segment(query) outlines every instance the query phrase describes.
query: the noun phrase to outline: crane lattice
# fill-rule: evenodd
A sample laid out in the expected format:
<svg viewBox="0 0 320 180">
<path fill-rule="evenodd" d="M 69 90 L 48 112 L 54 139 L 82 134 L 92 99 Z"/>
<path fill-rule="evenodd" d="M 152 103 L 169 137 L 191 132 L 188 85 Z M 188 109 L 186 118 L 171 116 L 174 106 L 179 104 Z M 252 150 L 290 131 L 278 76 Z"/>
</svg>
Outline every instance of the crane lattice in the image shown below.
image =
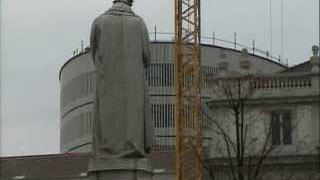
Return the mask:
<svg viewBox="0 0 320 180">
<path fill-rule="evenodd" d="M 176 166 L 177 180 L 203 180 L 202 143 L 201 112 L 201 65 L 200 56 L 201 52 L 200 47 L 200 0 L 175 0 L 175 83 L 176 97 L 175 101 L 176 105 L 175 113 L 176 137 Z"/>
</svg>

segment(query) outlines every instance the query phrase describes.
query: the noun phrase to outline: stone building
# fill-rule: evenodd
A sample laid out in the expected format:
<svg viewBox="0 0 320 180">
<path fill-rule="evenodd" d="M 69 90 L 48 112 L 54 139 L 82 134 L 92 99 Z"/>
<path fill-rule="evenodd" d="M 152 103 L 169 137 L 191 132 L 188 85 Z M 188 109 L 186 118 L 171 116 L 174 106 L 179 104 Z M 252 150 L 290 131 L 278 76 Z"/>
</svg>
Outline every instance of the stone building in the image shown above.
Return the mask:
<svg viewBox="0 0 320 180">
<path fill-rule="evenodd" d="M 245 52 L 240 62 L 240 72 L 231 72 L 227 70 L 221 75 L 210 80 L 214 85 L 212 97 L 208 103 L 214 118 L 213 122 L 212 135 L 213 138 L 210 145 L 209 164 L 211 165 L 210 170 L 217 179 L 226 179 L 231 178 L 231 172 L 234 171 L 228 163 L 238 163 L 237 158 L 244 157 L 244 172 L 245 176 L 250 176 L 250 173 L 255 173 L 258 169 L 260 179 L 320 179 L 319 151 L 317 151 L 320 145 L 320 97 L 319 89 L 320 87 L 318 47 L 313 46 L 313 55 L 310 60 L 298 65 L 270 74 L 257 74 L 251 71 L 252 66 Z M 239 145 L 244 153 L 244 155 L 235 154 L 239 151 L 232 149 L 232 147 Z M 257 166 L 261 161 L 262 167 Z"/>
<path fill-rule="evenodd" d="M 276 61 L 255 54 L 254 50 L 250 53 L 214 45 L 201 45 L 202 52 L 202 73 L 203 77 L 202 94 L 204 121 L 207 127 L 212 127 L 212 120 L 218 120 L 231 119 L 226 114 L 228 109 L 226 105 L 227 99 L 222 96 L 217 96 L 216 90 L 215 78 L 222 79 L 231 79 L 235 77 L 251 77 L 246 83 L 252 91 L 248 105 L 257 122 L 271 122 L 270 119 L 275 118 L 277 123 L 272 124 L 278 129 L 277 133 L 273 132 L 272 138 L 277 145 L 281 146 L 281 152 L 274 152 L 266 162 L 266 167 L 271 166 L 287 167 L 301 170 L 294 179 L 302 179 L 307 174 L 312 174 L 318 170 L 320 161 L 316 149 L 320 144 L 319 91 L 319 58 L 314 48 L 314 54 L 310 60 L 290 68 Z M 60 106 L 61 128 L 60 155 L 56 155 L 1 158 L 0 179 L 65 179 L 71 180 L 82 179 L 88 179 L 86 172 L 89 159 L 91 155 L 92 148 L 91 144 L 92 140 L 93 103 L 95 83 L 94 75 L 95 71 L 88 48 L 68 60 L 61 69 L 59 77 L 60 81 L 61 97 Z M 174 145 L 175 141 L 174 120 L 174 68 L 173 64 L 174 56 L 174 47 L 172 42 L 151 42 L 152 62 L 146 73 L 152 109 L 152 118 L 155 128 L 154 152 L 148 157 L 154 165 L 154 180 L 174 179 Z M 217 139 L 211 128 L 205 128 L 204 132 L 205 152 L 210 171 L 214 172 L 216 179 L 228 179 L 231 175 L 224 155 L 217 152 L 215 148 Z M 252 138 L 259 137 L 261 133 L 258 128 L 262 126 L 258 124 L 250 130 Z M 279 180 L 283 175 L 278 170 L 282 168 L 270 171 Z"/>
</svg>

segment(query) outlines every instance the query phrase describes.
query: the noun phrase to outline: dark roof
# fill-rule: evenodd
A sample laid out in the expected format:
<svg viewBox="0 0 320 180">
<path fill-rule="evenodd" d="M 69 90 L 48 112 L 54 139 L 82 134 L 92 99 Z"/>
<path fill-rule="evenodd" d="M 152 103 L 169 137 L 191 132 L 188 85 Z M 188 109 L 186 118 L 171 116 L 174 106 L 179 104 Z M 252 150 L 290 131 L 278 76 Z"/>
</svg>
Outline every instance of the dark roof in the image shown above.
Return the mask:
<svg viewBox="0 0 320 180">
<path fill-rule="evenodd" d="M 56 155 L 44 155 L 30 156 L 10 157 L 6 157 L 0 158 L 0 179 L 12 179 L 15 177 L 21 177 L 23 176 L 27 179 L 31 178 L 34 179 L 45 179 L 66 178 L 79 177 L 81 173 L 87 173 L 89 159 L 91 155 L 89 154 L 58 154 Z"/>
<path fill-rule="evenodd" d="M 80 174 L 87 172 L 89 163 L 89 159 L 93 156 L 88 153 L 81 153 L 77 154 L 65 154 L 43 155 L 27 156 L 5 157 L 0 158 L 0 180 L 11 180 L 15 177 L 21 177 L 23 176 L 27 179 L 66 179 L 80 177 Z M 162 152 L 154 152 L 147 157 L 151 162 L 153 168 L 158 169 L 163 169 L 170 170 L 174 169 L 175 165 L 175 159 L 174 152 L 170 153 Z"/>
<path fill-rule="evenodd" d="M 291 67 L 281 72 L 282 73 L 298 72 L 311 72 L 312 66 L 311 62 L 310 61 L 306 61 L 304 62 L 299 64 Z"/>
<path fill-rule="evenodd" d="M 0 180 L 11 180 L 15 177 L 20 177 L 24 176 L 26 180 L 27 179 L 39 179 L 43 180 L 64 179 L 70 179 L 79 178 L 81 174 L 86 175 L 88 169 L 89 159 L 93 156 L 88 153 L 82 153 L 78 154 L 66 154 L 44 155 L 29 156 L 11 157 L 4 157 L 0 158 Z M 166 171 L 175 171 L 175 151 L 171 152 L 154 152 L 147 156 L 151 163 L 154 169 L 162 169 Z M 271 157 L 267 162 L 274 163 L 279 163 L 281 160 L 281 163 L 300 163 L 304 165 L 311 165 L 313 166 L 317 164 L 319 165 L 319 160 L 316 155 L 301 155 L 299 156 L 287 156 L 275 157 Z M 220 166 L 225 164 L 225 160 L 220 158 L 214 158 L 207 161 L 212 166 L 218 165 Z"/>
</svg>

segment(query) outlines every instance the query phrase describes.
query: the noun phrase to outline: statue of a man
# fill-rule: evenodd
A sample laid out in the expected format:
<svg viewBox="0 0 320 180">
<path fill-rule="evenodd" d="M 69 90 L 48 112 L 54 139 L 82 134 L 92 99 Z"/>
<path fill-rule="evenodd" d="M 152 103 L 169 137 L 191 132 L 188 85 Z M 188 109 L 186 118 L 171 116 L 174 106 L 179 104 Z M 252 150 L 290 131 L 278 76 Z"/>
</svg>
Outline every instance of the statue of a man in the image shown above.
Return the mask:
<svg viewBox="0 0 320 180">
<path fill-rule="evenodd" d="M 93 137 L 94 150 L 97 155 L 116 158 L 129 157 L 144 157 L 146 152 L 151 149 L 153 133 L 153 125 L 150 115 L 150 108 L 148 101 L 146 90 L 145 72 L 146 68 L 150 62 L 149 39 L 147 28 L 142 18 L 136 15 L 131 8 L 133 0 L 114 0 L 113 5 L 110 9 L 95 19 L 93 23 L 90 40 L 92 55 L 96 69 L 96 88 L 95 119 Z"/>
</svg>

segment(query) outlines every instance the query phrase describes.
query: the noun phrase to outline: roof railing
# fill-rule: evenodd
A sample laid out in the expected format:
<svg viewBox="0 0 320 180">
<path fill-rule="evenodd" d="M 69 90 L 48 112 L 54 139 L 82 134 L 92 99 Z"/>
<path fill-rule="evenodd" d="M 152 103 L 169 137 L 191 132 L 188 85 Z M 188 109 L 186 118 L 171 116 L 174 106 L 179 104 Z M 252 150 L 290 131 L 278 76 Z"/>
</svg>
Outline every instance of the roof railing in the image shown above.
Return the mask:
<svg viewBox="0 0 320 180">
<path fill-rule="evenodd" d="M 287 67 L 288 67 L 288 59 L 284 60 L 280 55 L 278 56 L 274 56 L 270 51 L 266 50 L 262 50 L 256 47 L 256 41 L 254 40 L 252 41 L 252 45 L 250 46 L 242 44 L 238 42 L 237 41 L 237 35 L 235 32 L 234 36 L 234 40 L 232 41 L 216 37 L 215 33 L 214 32 L 212 36 L 202 36 L 201 39 L 201 44 L 212 45 L 225 48 L 237 50 L 247 49 L 250 54 L 262 57 L 281 64 Z M 174 33 L 166 32 L 158 32 L 156 28 L 155 27 L 155 31 L 149 33 L 152 42 L 170 41 L 174 42 Z"/>
<path fill-rule="evenodd" d="M 237 50 L 247 49 L 249 53 L 249 54 L 259 56 L 288 67 L 288 59 L 284 60 L 285 59 L 280 56 L 282 55 L 276 56 L 274 56 L 271 51 L 266 50 L 262 50 L 256 47 L 256 42 L 254 38 L 252 41 L 252 45 L 249 46 L 247 45 L 242 44 L 237 41 L 237 33 L 234 33 L 234 40 L 232 41 L 216 37 L 215 33 L 213 32 L 212 36 L 202 36 L 201 39 L 201 44 L 212 45 L 219 47 Z M 174 42 L 174 33 L 170 32 L 158 32 L 156 27 L 155 27 L 153 32 L 149 32 L 150 37 L 152 42 Z M 85 41 L 81 40 L 81 48 L 74 51 L 73 52 L 73 56 L 75 56 L 82 53 L 87 51 L 88 49 L 89 48 L 85 48 L 84 42 Z"/>
</svg>

